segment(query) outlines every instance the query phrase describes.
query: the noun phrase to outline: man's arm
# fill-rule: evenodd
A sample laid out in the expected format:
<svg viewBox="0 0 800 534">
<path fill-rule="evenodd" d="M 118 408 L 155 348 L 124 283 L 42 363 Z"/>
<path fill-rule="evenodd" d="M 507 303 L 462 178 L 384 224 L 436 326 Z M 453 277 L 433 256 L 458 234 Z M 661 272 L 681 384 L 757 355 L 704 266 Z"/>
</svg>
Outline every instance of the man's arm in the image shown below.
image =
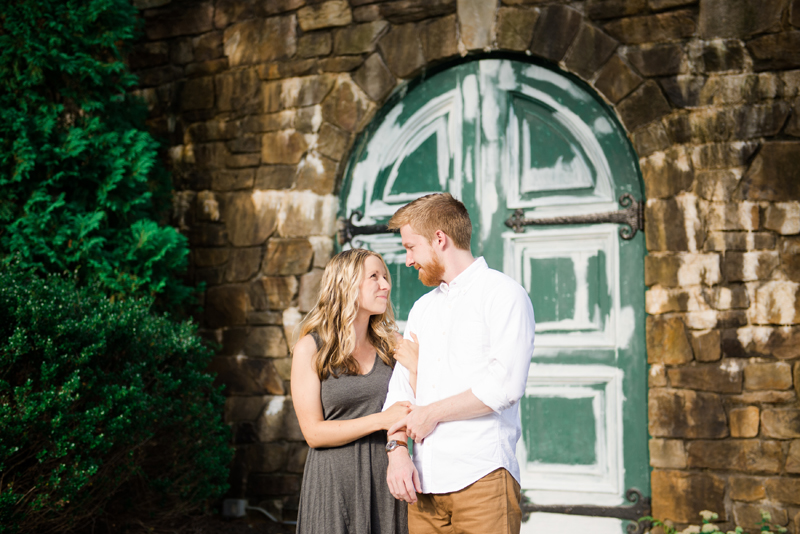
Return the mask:
<svg viewBox="0 0 800 534">
<path fill-rule="evenodd" d="M 411 405 L 411 413 L 396 423 L 389 429 L 389 433 L 397 432 L 405 428 L 406 435 L 420 444 L 435 428 L 441 422 L 472 419 L 492 412 L 493 410 L 476 397 L 470 389 L 461 393 L 441 400 L 426 406 Z"/>
</svg>

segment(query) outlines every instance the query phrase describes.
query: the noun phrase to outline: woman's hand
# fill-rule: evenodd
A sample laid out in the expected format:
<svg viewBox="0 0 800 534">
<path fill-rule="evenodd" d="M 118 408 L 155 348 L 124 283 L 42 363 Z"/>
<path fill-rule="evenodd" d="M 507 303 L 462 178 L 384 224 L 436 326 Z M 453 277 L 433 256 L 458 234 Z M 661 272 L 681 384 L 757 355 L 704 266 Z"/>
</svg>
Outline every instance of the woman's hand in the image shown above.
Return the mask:
<svg viewBox="0 0 800 534">
<path fill-rule="evenodd" d="M 388 430 L 393 424 L 402 419 L 411 411 L 411 402 L 403 401 L 396 402 L 381 414 L 383 416 L 381 429 Z"/>
<path fill-rule="evenodd" d="M 403 339 L 399 343 L 394 355 L 396 360 L 413 374 L 416 374 L 418 365 L 419 347 L 419 342 L 416 335 L 412 331 L 411 335 L 414 341 Z"/>
</svg>

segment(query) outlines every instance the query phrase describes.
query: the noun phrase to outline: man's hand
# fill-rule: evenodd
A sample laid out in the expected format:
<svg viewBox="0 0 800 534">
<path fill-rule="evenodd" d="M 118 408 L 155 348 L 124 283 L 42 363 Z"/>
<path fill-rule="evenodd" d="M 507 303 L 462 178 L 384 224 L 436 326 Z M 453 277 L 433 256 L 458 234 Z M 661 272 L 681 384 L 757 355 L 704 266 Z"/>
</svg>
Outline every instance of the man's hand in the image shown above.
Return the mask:
<svg viewBox="0 0 800 534">
<path fill-rule="evenodd" d="M 414 440 L 415 443 L 422 443 L 425 438 L 432 433 L 439 422 L 434 414 L 434 410 L 432 406 L 420 406 L 412 405 L 410 413 L 402 419 L 394 424 L 388 431 L 389 436 L 395 432 L 405 430 L 407 436 Z"/>
<path fill-rule="evenodd" d="M 387 483 L 391 494 L 397 499 L 413 504 L 417 502 L 417 498 L 416 494 L 421 492 L 421 484 L 419 478 L 418 472 L 407 452 L 404 447 L 399 447 L 393 451 L 388 453 L 389 459 L 389 465 L 387 471 Z"/>
</svg>

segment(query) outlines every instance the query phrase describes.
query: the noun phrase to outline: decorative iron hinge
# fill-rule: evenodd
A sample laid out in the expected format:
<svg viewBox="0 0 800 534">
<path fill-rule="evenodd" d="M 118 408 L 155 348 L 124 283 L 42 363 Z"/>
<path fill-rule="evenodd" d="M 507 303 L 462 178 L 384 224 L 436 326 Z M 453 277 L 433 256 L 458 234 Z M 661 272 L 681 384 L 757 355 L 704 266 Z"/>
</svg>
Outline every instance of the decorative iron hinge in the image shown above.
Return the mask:
<svg viewBox="0 0 800 534">
<path fill-rule="evenodd" d="M 358 226 L 353 223 L 363 218 L 363 213 L 355 209 L 348 218 L 342 217 L 338 218 L 338 241 L 340 245 L 348 244 L 355 236 L 362 235 L 372 235 L 377 234 L 390 233 L 387 224 L 382 224 Z"/>
<path fill-rule="evenodd" d="M 620 238 L 627 240 L 633 239 L 638 230 L 644 230 L 644 216 L 643 212 L 644 204 L 635 200 L 631 194 L 625 193 L 619 199 L 619 203 L 624 209 L 612 212 L 569 216 L 529 219 L 524 217 L 524 211 L 520 209 L 515 210 L 514 215 L 505 221 L 506 226 L 510 227 L 517 233 L 523 233 L 524 226 L 535 225 L 559 225 L 605 223 L 609 222 L 627 225 L 619 229 Z"/>
<path fill-rule="evenodd" d="M 523 515 L 523 521 L 527 521 L 531 513 L 538 512 L 597 517 L 615 518 L 633 521 L 626 526 L 628 534 L 641 534 L 645 530 L 647 523 L 638 521 L 641 517 L 649 516 L 651 512 L 651 499 L 644 496 L 636 487 L 626 490 L 625 496 L 627 501 L 633 505 L 621 506 L 565 505 L 537 505 L 530 502 L 528 498 L 524 495 L 521 507 Z"/>
</svg>

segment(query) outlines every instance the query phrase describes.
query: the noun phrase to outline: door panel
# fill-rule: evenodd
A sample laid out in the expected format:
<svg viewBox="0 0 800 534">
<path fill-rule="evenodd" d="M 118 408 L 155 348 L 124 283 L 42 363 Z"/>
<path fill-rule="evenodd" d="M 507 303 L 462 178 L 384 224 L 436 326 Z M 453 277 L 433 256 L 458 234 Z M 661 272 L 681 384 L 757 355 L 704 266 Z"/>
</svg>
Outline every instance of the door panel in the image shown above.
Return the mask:
<svg viewBox="0 0 800 534">
<path fill-rule="evenodd" d="M 622 241 L 615 224 L 529 227 L 518 235 L 503 224 L 516 208 L 524 209 L 526 219 L 614 211 L 623 193 L 642 199 L 637 159 L 613 114 L 583 84 L 545 67 L 507 60 L 488 59 L 463 63 L 432 76 L 394 98 L 359 139 L 344 175 L 342 216 L 359 209 L 365 216 L 358 224 L 385 224 L 398 207 L 429 192 L 448 191 L 465 203 L 473 222 L 472 252 L 485 257 L 489 265 L 512 276 L 528 291 L 537 317 L 537 339 L 525 396 L 521 403 L 523 435 L 518 447 L 524 494 L 536 504 L 622 505 L 626 488 L 635 487 L 649 495 L 646 419 L 646 360 L 644 345 L 643 233 Z M 415 270 L 406 268 L 399 236 L 386 234 L 360 237 L 352 244 L 382 252 L 394 277 L 393 301 L 398 319 L 403 322 L 415 300 L 429 290 L 419 283 Z M 522 531 L 534 531 L 557 523 L 561 532 L 583 532 L 584 517 L 534 513 Z M 620 520 L 601 520 L 603 532 L 622 532 Z"/>
</svg>

